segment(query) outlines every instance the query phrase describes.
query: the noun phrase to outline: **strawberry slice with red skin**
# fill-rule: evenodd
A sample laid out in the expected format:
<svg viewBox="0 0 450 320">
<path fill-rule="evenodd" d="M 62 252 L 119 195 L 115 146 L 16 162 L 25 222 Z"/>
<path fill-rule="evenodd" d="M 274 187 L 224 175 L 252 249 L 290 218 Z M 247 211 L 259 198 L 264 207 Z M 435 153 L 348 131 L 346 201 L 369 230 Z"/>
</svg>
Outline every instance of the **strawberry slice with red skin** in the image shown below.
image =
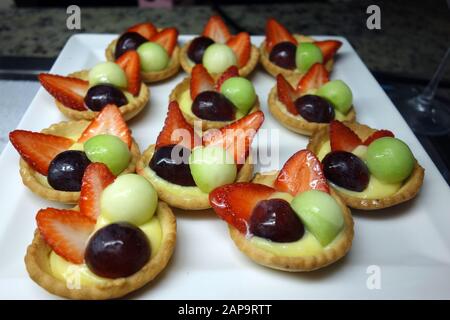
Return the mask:
<svg viewBox="0 0 450 320">
<path fill-rule="evenodd" d="M 282 74 L 278 74 L 277 77 L 277 94 L 279 99 L 286 107 L 288 111 L 294 115 L 298 115 L 299 114 L 297 109 L 295 106 L 294 102 L 298 95 L 296 91 L 284 77 Z"/>
<path fill-rule="evenodd" d="M 246 65 L 250 58 L 251 52 L 251 44 L 250 37 L 249 33 L 245 32 L 241 32 L 236 35 L 232 36 L 227 42 L 226 44 L 232 49 L 235 54 L 237 58 L 238 65 L 240 68 Z"/>
<path fill-rule="evenodd" d="M 361 140 L 351 129 L 341 122 L 337 120 L 331 120 L 329 127 L 329 131 L 331 150 L 334 151 L 344 151 L 351 152 L 357 147 L 363 144 Z"/>
<path fill-rule="evenodd" d="M 171 56 L 177 44 L 178 34 L 179 34 L 177 29 L 175 28 L 165 28 L 151 37 L 149 41 L 155 42 L 162 46 L 168 53 L 169 56 Z"/>
<path fill-rule="evenodd" d="M 165 120 L 163 129 L 158 136 L 156 143 L 156 148 L 168 145 L 179 144 L 189 149 L 193 148 L 200 139 L 195 133 L 193 128 L 185 119 L 180 109 L 177 101 L 172 101 L 169 105 L 167 115 Z M 180 130 L 177 132 L 175 131 Z"/>
<path fill-rule="evenodd" d="M 384 137 L 394 137 L 394 134 L 389 130 L 378 130 L 368 137 L 363 143 L 364 145 L 368 146 L 374 141 L 377 139 Z"/>
<path fill-rule="evenodd" d="M 276 191 L 274 188 L 261 184 L 242 182 L 244 183 L 235 183 L 221 186 L 213 190 L 209 195 L 209 200 L 213 209 L 219 217 L 237 229 L 242 233 L 246 234 L 249 230 L 249 221 L 253 210 L 257 203 L 270 197 Z"/>
<path fill-rule="evenodd" d="M 281 42 L 290 42 L 297 45 L 297 41 L 293 35 L 282 25 L 279 22 L 272 18 L 267 20 L 266 27 L 266 49 L 269 54 L 275 45 Z"/>
<path fill-rule="evenodd" d="M 322 53 L 323 57 L 323 63 L 325 63 L 334 57 L 334 56 L 339 49 L 342 45 L 342 42 L 337 40 L 325 40 L 323 41 L 315 41 L 314 44 L 318 46 L 320 49 Z"/>
<path fill-rule="evenodd" d="M 319 63 L 315 63 L 299 81 L 297 87 L 297 91 L 301 93 L 305 93 L 313 89 L 317 89 L 329 81 L 329 73 L 326 69 L 324 65 Z"/>
<path fill-rule="evenodd" d="M 95 221 L 96 221 L 101 211 L 100 201 L 103 190 L 115 180 L 115 177 L 104 163 L 91 163 L 86 169 L 82 181 L 79 203 L 80 212 Z"/>
<path fill-rule="evenodd" d="M 198 64 L 193 67 L 191 75 L 190 86 L 190 91 L 191 99 L 194 100 L 199 93 L 206 91 L 214 91 L 215 85 L 214 80 L 202 64 Z"/>
<path fill-rule="evenodd" d="M 116 61 L 116 62 L 125 72 L 127 79 L 128 87 L 127 85 L 127 90 L 135 96 L 139 94 L 140 89 L 141 85 L 140 64 L 140 60 L 139 56 L 137 52 L 133 50 L 134 51 L 128 51 L 121 55 Z"/>
<path fill-rule="evenodd" d="M 230 66 L 228 69 L 223 72 L 216 82 L 216 83 L 215 87 L 218 92 L 220 92 L 220 89 L 223 83 L 230 78 L 239 76 L 239 71 L 237 67 L 235 66 Z"/>
<path fill-rule="evenodd" d="M 47 244 L 59 255 L 72 263 L 79 264 L 83 263 L 85 250 L 89 237 L 93 231 L 95 226 L 95 221 L 81 213 L 77 211 L 51 208 L 46 208 L 39 211 L 36 217 L 37 225 L 41 235 Z"/>
<path fill-rule="evenodd" d="M 89 88 L 89 84 L 88 81 L 72 77 L 67 77 L 56 75 L 51 74 L 41 73 L 38 77 L 41 84 L 53 97 L 65 106 L 72 109 L 80 111 L 88 110 L 84 102 L 84 98 Z"/>
<path fill-rule="evenodd" d="M 22 158 L 35 170 L 41 174 L 46 176 L 48 173 L 48 167 L 56 155 L 66 150 L 73 145 L 74 141 L 68 138 L 47 134 L 22 130 L 15 130 L 9 133 L 9 138 L 12 144 L 19 153 Z"/>
<path fill-rule="evenodd" d="M 322 164 L 312 152 L 308 150 L 300 150 L 288 159 L 279 173 L 274 183 L 274 186 L 276 190 L 289 193 L 294 196 L 301 192 L 312 190 L 320 190 L 329 193 L 329 187 L 322 169 Z"/>
<path fill-rule="evenodd" d="M 215 16 L 211 16 L 204 28 L 202 35 L 210 38 L 216 42 L 221 43 L 225 43 L 230 39 L 231 35 L 231 34 L 228 28 L 225 23 L 219 15 L 213 15 Z"/>
<path fill-rule="evenodd" d="M 108 134 L 117 136 L 121 139 L 131 148 L 132 142 L 131 131 L 128 127 L 119 109 L 116 105 L 109 104 L 105 106 L 99 114 L 91 122 L 82 134 L 78 141 L 78 142 L 83 143 L 87 141 L 91 137 L 102 134 Z"/>
<path fill-rule="evenodd" d="M 234 122 L 223 127 L 219 130 L 207 130 L 203 136 L 203 143 L 205 146 L 210 145 L 216 145 L 221 146 L 225 149 L 229 150 L 234 156 L 235 161 L 237 165 L 241 165 L 245 163 L 245 160 L 249 153 L 251 144 L 254 137 L 264 121 L 264 114 L 261 110 L 250 114 Z"/>
<path fill-rule="evenodd" d="M 126 32 L 135 32 L 139 34 L 148 40 L 150 40 L 152 36 L 156 34 L 157 32 L 157 28 L 151 23 L 147 22 L 145 23 L 141 23 L 134 25 L 126 30 L 128 31 Z"/>
</svg>

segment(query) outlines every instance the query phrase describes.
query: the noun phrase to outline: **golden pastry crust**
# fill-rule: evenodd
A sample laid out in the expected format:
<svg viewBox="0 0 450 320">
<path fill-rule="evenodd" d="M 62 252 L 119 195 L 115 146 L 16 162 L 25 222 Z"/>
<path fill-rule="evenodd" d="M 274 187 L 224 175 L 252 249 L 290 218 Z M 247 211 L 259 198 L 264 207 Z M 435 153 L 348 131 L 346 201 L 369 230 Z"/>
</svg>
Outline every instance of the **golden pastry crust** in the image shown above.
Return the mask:
<svg viewBox="0 0 450 320">
<path fill-rule="evenodd" d="M 275 77 L 280 73 L 286 78 L 288 78 L 293 81 L 298 82 L 299 80 L 304 74 L 297 69 L 291 70 L 280 67 L 273 63 L 269 59 L 269 53 L 266 49 L 266 43 L 264 40 L 259 47 L 260 57 L 261 63 L 266 71 L 270 74 Z M 310 37 L 297 34 L 294 35 L 298 42 L 311 42 L 316 41 Z M 334 59 L 331 59 L 325 63 L 325 68 L 330 72 L 332 71 L 334 63 Z"/>
<path fill-rule="evenodd" d="M 172 255 L 176 241 L 176 220 L 169 206 L 165 203 L 160 201 L 156 213 L 161 225 L 162 233 L 162 238 L 161 245 L 157 252 L 141 270 L 130 276 L 122 278 L 105 280 L 105 282 L 82 287 L 78 289 L 69 289 L 64 281 L 56 278 L 50 270 L 49 257 L 51 249 L 36 229 L 33 240 L 29 246 L 25 258 L 25 262 L 27 270 L 31 278 L 40 286 L 49 292 L 56 295 L 72 299 L 81 299 L 98 300 L 118 298 L 138 289 L 145 285 L 156 277 L 167 265 Z"/>
<path fill-rule="evenodd" d="M 340 235 L 327 247 L 319 254 L 313 256 L 297 257 L 292 257 L 280 256 L 265 250 L 253 244 L 240 232 L 235 228 L 229 225 L 229 233 L 238 248 L 251 259 L 257 263 L 274 269 L 292 272 L 298 272 L 311 271 L 322 268 L 335 262 L 344 256 L 351 248 L 354 232 L 353 226 L 354 224 L 350 210 L 345 205 L 339 197 L 331 189 L 331 194 L 340 206 L 343 214 L 345 226 Z M 256 174 L 252 182 L 265 184 L 273 187 L 273 183 L 279 171 L 273 171 L 261 174 Z"/>
<path fill-rule="evenodd" d="M 134 97 L 133 101 L 127 104 L 120 107 L 119 108 L 123 117 L 127 121 L 134 117 L 148 105 L 150 95 L 150 91 L 148 87 L 142 82 L 139 95 Z M 66 116 L 71 119 L 78 120 L 92 120 L 97 116 L 99 112 L 90 110 L 81 111 L 70 108 L 63 105 L 62 103 L 55 99 L 55 103 L 59 110 Z M 89 70 L 82 70 L 70 74 L 67 76 L 87 80 L 88 78 Z"/>
<path fill-rule="evenodd" d="M 424 175 L 424 168 L 416 161 L 416 163 L 412 173 L 403 183 L 400 189 L 392 195 L 379 199 L 363 199 L 352 196 L 342 192 L 335 188 L 334 189 L 348 206 L 352 208 L 364 210 L 376 210 L 390 207 L 407 201 L 415 197 L 419 191 L 423 183 Z M 322 128 L 311 137 L 307 147 L 311 151 L 317 155 L 322 145 L 328 141 L 329 141 L 329 132 L 328 128 Z M 345 122 L 343 123 L 353 130 L 363 141 L 369 137 L 376 130 L 362 124 Z"/>
<path fill-rule="evenodd" d="M 228 121 L 213 121 L 201 119 L 192 114 L 186 113 L 180 108 L 186 121 L 193 127 L 195 122 L 201 121 L 202 128 L 203 130 L 214 129 L 219 129 L 238 120 Z M 186 91 L 186 90 L 190 90 L 190 77 L 186 77 L 183 81 L 178 84 L 172 91 L 169 97 L 169 101 L 180 101 L 182 93 Z M 254 104 L 250 110 L 248 114 L 258 111 L 260 108 L 259 97 L 257 96 Z"/>
<path fill-rule="evenodd" d="M 253 44 L 251 47 L 251 52 L 249 60 L 246 64 L 239 69 L 239 75 L 243 77 L 247 76 L 254 70 L 258 63 L 260 54 L 257 48 Z M 187 54 L 190 44 L 192 40 L 183 45 L 180 51 L 180 63 L 183 69 L 186 73 L 191 74 L 193 68 L 195 64 L 189 59 Z"/>
<path fill-rule="evenodd" d="M 42 183 L 38 177 L 39 173 L 30 166 L 21 158 L 19 163 L 20 169 L 20 173 L 23 182 L 31 191 L 39 196 L 48 200 L 71 204 L 77 203 L 81 192 L 72 192 L 55 190 L 48 185 Z M 44 133 L 71 138 L 75 137 L 79 137 L 84 130 L 91 122 L 84 120 L 80 120 L 78 121 L 64 121 L 53 125 L 48 128 L 42 130 L 41 132 Z M 121 174 L 130 173 L 135 172 L 136 164 L 140 156 L 140 151 L 138 146 L 134 140 L 133 141 L 130 151 L 132 156 L 129 165 Z"/>
<path fill-rule="evenodd" d="M 153 83 L 161 81 L 169 78 L 177 74 L 180 68 L 179 52 L 180 50 L 179 46 L 177 45 L 171 55 L 169 65 L 163 70 L 159 71 L 145 72 L 141 71 L 141 79 L 146 83 Z M 105 52 L 106 60 L 114 62 L 115 60 L 114 53 L 117 41 L 117 39 L 111 42 L 106 49 Z"/>
<path fill-rule="evenodd" d="M 174 184 L 159 177 L 155 178 L 156 173 L 152 176 L 146 173 L 146 169 L 152 171 L 148 166 L 149 163 L 153 156 L 155 148 L 155 145 L 150 145 L 143 153 L 136 165 L 136 169 L 137 173 L 145 177 L 149 181 L 150 181 L 156 190 L 160 199 L 168 203 L 170 206 L 187 210 L 202 210 L 211 208 L 209 201 L 209 194 L 200 191 L 199 187 L 187 187 Z M 253 165 L 250 155 L 237 174 L 236 182 L 246 182 L 251 179 L 253 172 Z M 189 188 L 196 189 L 200 192 L 194 195 L 180 194 Z"/>
</svg>

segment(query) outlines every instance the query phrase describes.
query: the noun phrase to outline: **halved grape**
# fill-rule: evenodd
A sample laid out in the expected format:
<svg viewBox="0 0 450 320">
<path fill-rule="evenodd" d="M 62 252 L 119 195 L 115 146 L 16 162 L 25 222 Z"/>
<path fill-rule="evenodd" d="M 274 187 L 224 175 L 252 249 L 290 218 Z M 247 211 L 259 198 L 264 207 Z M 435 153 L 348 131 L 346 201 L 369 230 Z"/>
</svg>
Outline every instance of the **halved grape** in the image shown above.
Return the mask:
<svg viewBox="0 0 450 320">
<path fill-rule="evenodd" d="M 333 106 L 326 100 L 316 95 L 305 95 L 296 99 L 294 103 L 296 108 L 301 116 L 308 121 L 312 122 L 321 123 L 328 123 L 335 118 L 335 114 Z"/>
<path fill-rule="evenodd" d="M 275 45 L 272 49 L 269 56 L 269 60 L 280 67 L 287 69 L 295 69 L 296 65 L 296 54 L 297 46 L 290 42 L 284 41 L 286 42 L 281 42 Z"/>
</svg>

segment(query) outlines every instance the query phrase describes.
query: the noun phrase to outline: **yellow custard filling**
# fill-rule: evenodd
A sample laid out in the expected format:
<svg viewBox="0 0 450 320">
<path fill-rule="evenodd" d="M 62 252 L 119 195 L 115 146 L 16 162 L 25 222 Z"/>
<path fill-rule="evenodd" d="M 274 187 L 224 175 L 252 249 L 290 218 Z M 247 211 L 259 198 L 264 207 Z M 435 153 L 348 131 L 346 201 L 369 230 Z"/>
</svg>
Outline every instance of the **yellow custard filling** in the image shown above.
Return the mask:
<svg viewBox="0 0 450 320">
<path fill-rule="evenodd" d="M 52 251 L 49 258 L 50 268 L 54 276 L 61 281 L 65 281 L 73 285 L 78 284 L 82 286 L 87 286 L 100 283 L 112 279 L 107 279 L 96 275 L 91 271 L 89 269 L 86 264 L 74 264 L 66 260 L 62 257 Z M 151 259 L 155 256 L 161 246 L 162 236 L 162 231 L 159 219 L 155 214 L 148 222 L 139 226 L 139 227 L 146 235 L 149 241 L 151 250 Z M 99 216 L 95 229 L 96 230 L 110 223 L 103 217 Z"/>
<path fill-rule="evenodd" d="M 180 95 L 179 102 L 179 106 L 183 113 L 188 114 L 192 117 L 195 118 L 196 118 L 192 111 L 192 104 L 193 102 L 190 95 L 190 90 L 186 90 Z"/>
</svg>

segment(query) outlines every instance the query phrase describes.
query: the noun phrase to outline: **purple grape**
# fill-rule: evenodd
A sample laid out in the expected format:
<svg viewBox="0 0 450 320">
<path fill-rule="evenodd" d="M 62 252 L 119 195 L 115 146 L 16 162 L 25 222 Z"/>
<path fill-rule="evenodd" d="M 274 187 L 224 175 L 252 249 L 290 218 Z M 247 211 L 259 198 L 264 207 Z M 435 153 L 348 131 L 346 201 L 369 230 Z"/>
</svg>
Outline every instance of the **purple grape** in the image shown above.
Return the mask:
<svg viewBox="0 0 450 320">
<path fill-rule="evenodd" d="M 86 167 L 91 163 L 83 151 L 73 150 L 68 150 L 60 153 L 50 162 L 47 178 L 48 182 L 52 188 L 62 191 L 80 191 L 81 189 L 82 180 Z"/>
<path fill-rule="evenodd" d="M 205 91 L 197 95 L 192 105 L 192 112 L 198 117 L 202 119 L 214 121 L 230 121 L 235 119 L 235 108 L 232 102 L 226 98 L 223 94 L 213 91 Z"/>
<path fill-rule="evenodd" d="M 271 53 L 270 51 L 269 60 L 278 66 L 282 68 L 289 69 L 296 69 L 296 63 L 295 61 L 296 57 L 296 52 L 297 46 L 290 42 L 280 42 L 273 47 Z"/>
<path fill-rule="evenodd" d="M 88 108 L 94 111 L 101 111 L 103 107 L 109 104 L 114 104 L 119 107 L 128 103 L 128 101 L 123 92 L 112 85 L 100 84 L 101 85 L 96 85 L 90 88 L 85 96 L 84 101 Z"/>
<path fill-rule="evenodd" d="M 294 104 L 299 113 L 302 117 L 308 121 L 312 122 L 321 123 L 328 123 L 335 118 L 335 112 L 333 107 L 330 102 L 323 98 L 319 96 L 315 95 L 304 95 L 295 100 Z"/>
<path fill-rule="evenodd" d="M 210 45 L 214 43 L 214 41 L 210 38 L 202 36 L 196 38 L 190 43 L 187 54 L 190 60 L 191 60 L 196 64 L 200 64 L 202 63 L 202 59 L 205 51 Z"/>
<path fill-rule="evenodd" d="M 132 50 L 137 50 L 138 47 L 143 43 L 148 41 L 146 38 L 135 32 L 126 32 L 120 36 L 116 44 L 114 55 L 116 60 L 124 53 L 127 51 Z"/>
</svg>

